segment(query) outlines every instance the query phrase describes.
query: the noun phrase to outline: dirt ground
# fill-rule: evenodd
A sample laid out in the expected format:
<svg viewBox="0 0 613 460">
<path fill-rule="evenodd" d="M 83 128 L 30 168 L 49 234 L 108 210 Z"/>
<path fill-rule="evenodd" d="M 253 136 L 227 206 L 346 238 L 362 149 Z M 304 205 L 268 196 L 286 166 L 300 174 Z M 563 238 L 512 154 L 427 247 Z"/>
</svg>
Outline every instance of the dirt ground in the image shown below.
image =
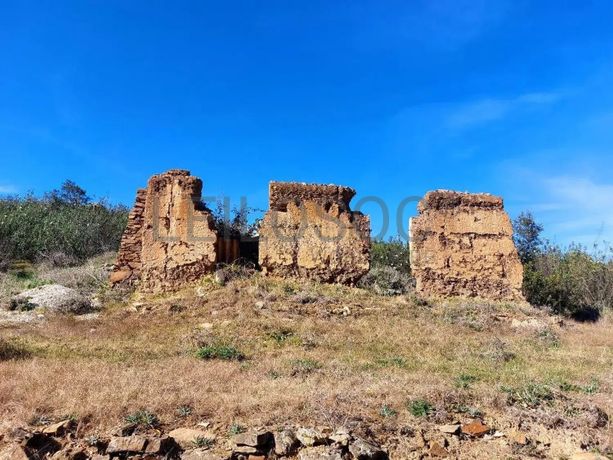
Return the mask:
<svg viewBox="0 0 613 460">
<path fill-rule="evenodd" d="M 162 431 L 201 424 L 223 438 L 236 427 L 324 426 L 334 429 L 345 425 L 386 448 L 392 458 L 420 458 L 431 453 L 432 442 L 440 442 L 451 458 L 568 458 L 580 451 L 613 454 L 613 328 L 613 317 L 608 313 L 595 323 L 580 323 L 556 317 L 524 304 L 461 301 L 425 302 L 410 295 L 386 297 L 361 289 L 267 278 L 257 273 L 219 285 L 209 276 L 197 286 L 172 295 L 143 297 L 106 291 L 101 294 L 102 312 L 82 318 L 46 315 L 22 322 L 0 319 L 0 344 L 4 349 L 0 363 L 0 427 L 40 425 L 69 416 L 80 420 L 80 436 L 103 436 L 139 411 L 154 415 Z M 441 426 L 481 420 L 490 431 L 483 437 L 442 434 Z"/>
</svg>

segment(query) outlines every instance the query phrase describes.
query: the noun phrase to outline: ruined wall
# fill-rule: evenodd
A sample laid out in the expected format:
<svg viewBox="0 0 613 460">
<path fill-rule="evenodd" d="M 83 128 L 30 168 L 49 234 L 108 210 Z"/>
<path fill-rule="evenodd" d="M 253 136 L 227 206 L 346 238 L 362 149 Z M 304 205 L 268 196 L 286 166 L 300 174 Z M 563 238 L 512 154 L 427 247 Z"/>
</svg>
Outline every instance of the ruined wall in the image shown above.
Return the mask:
<svg viewBox="0 0 613 460">
<path fill-rule="evenodd" d="M 496 300 L 521 300 L 523 269 L 513 242 L 511 221 L 504 210 L 501 198 L 487 194 L 472 194 L 438 190 L 427 193 L 418 206 L 419 215 L 410 221 L 410 242 L 411 268 L 416 281 L 416 290 L 423 295 L 435 297 L 444 296 L 454 296 L 477 297 Z"/>
<path fill-rule="evenodd" d="M 165 173 L 151 177 L 146 190 L 138 192 L 135 206 L 130 215 L 129 223 L 123 238 L 115 268 L 110 279 L 111 283 L 133 282 L 138 281 L 139 290 L 147 292 L 172 291 L 187 283 L 197 280 L 214 269 L 216 258 L 216 246 L 217 236 L 210 211 L 200 204 L 202 181 L 185 170 L 171 170 Z"/>
<path fill-rule="evenodd" d="M 110 276 L 110 280 L 111 284 L 123 283 L 128 284 L 132 284 L 140 279 L 141 265 L 142 235 L 142 229 L 143 225 L 145 204 L 147 193 L 147 189 L 139 189 L 136 196 L 135 203 L 129 214 L 127 225 L 122 237 L 118 254 L 114 269 Z"/>
<path fill-rule="evenodd" d="M 269 190 L 269 210 L 264 217 L 260 227 L 259 252 L 259 263 L 264 273 L 285 277 L 303 277 L 323 282 L 336 282 L 346 284 L 353 284 L 368 272 L 370 264 L 370 221 L 368 217 L 350 210 L 349 203 L 355 193 L 353 189 L 343 186 L 271 182 Z"/>
</svg>

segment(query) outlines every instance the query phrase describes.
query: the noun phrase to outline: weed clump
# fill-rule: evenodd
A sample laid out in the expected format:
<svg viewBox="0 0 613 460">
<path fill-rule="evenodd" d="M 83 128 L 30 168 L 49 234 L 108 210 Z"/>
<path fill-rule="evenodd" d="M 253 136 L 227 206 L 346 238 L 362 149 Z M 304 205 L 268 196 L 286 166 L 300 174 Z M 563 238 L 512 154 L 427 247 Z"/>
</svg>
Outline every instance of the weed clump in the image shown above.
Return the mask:
<svg viewBox="0 0 613 460">
<path fill-rule="evenodd" d="M 555 395 L 551 387 L 548 385 L 533 382 L 519 387 L 502 387 L 503 392 L 507 393 L 507 403 L 510 405 L 519 405 L 528 408 L 535 408 L 540 406 L 543 404 L 550 404 L 555 399 Z"/>
<path fill-rule="evenodd" d="M 154 428 L 160 425 L 157 415 L 147 410 L 140 410 L 126 416 L 125 419 L 127 423 L 135 425 L 142 428 Z"/>
<path fill-rule="evenodd" d="M 196 357 L 203 360 L 209 360 L 216 359 L 230 361 L 242 361 L 245 359 L 245 355 L 239 350 L 233 346 L 229 345 L 208 345 L 199 348 L 196 352 Z"/>
<path fill-rule="evenodd" d="M 291 376 L 306 376 L 314 372 L 322 367 L 322 363 L 312 359 L 306 358 L 304 359 L 299 359 L 292 361 L 292 369 Z"/>
<path fill-rule="evenodd" d="M 432 405 L 427 401 L 422 399 L 413 400 L 408 402 L 407 407 L 409 411 L 413 416 L 418 417 L 426 417 L 432 413 L 433 409 Z"/>
</svg>

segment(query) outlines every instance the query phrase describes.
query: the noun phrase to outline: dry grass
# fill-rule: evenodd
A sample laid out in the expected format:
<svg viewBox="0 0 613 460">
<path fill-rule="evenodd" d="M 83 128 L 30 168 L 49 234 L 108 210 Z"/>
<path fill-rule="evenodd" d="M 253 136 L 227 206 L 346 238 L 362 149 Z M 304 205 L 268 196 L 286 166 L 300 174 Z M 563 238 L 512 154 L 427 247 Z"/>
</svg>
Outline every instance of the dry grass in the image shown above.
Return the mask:
<svg viewBox="0 0 613 460">
<path fill-rule="evenodd" d="M 358 429 L 369 430 L 393 448 L 403 427 L 429 426 L 482 412 L 487 422 L 501 431 L 521 424 L 526 429 L 559 434 L 558 450 L 567 455 L 587 437 L 599 447 L 611 426 L 592 429 L 584 419 L 591 403 L 612 414 L 613 340 L 610 315 L 593 324 L 567 322 L 561 326 L 529 306 L 460 301 L 421 306 L 408 296 L 381 297 L 360 289 L 267 279 L 257 275 L 218 287 L 208 278 L 198 287 L 174 295 L 131 299 L 108 307 L 100 318 L 89 321 L 53 319 L 41 324 L 25 324 L 0 330 L 6 341 L 28 352 L 25 359 L 0 361 L 0 417 L 24 424 L 40 413 L 52 418 L 70 414 L 89 420 L 90 430 L 106 430 L 122 422 L 126 415 L 143 408 L 157 415 L 164 427 L 182 426 L 208 420 L 217 432 L 227 434 L 233 423 L 248 426 L 293 424 L 312 425 L 354 424 Z M 232 346 L 246 355 L 246 361 L 196 359 L 197 347 L 213 344 Z M 553 399 L 531 408 L 520 401 L 510 404 L 512 394 L 525 394 L 534 384 L 552 389 Z M 415 418 L 407 408 L 407 401 L 425 399 L 435 408 L 429 418 Z M 546 324 L 545 332 L 510 327 L 512 318 L 536 318 Z M 550 429 L 547 421 L 558 415 L 565 423 Z M 188 416 L 178 409 L 190 406 Z"/>
</svg>

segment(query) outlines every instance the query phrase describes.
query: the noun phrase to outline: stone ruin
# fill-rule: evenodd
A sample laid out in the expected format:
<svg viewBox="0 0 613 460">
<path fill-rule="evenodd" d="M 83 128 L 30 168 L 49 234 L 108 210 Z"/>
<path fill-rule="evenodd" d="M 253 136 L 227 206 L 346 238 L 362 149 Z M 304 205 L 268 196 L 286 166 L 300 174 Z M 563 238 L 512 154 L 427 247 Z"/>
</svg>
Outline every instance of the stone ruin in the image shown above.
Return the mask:
<svg viewBox="0 0 613 460">
<path fill-rule="evenodd" d="M 300 277 L 328 283 L 355 284 L 370 268 L 370 218 L 349 208 L 356 190 L 345 186 L 271 182 L 269 188 L 269 208 L 260 225 L 259 240 L 244 246 L 242 242 L 219 234 L 212 213 L 201 201 L 202 181 L 185 170 L 172 170 L 150 178 L 147 188 L 138 190 L 120 246 L 116 264 L 110 276 L 111 285 L 135 285 L 143 292 L 173 291 L 212 272 L 218 263 L 231 263 L 248 251 L 256 257 L 263 273 L 281 277 Z M 501 198 L 486 194 L 471 194 L 439 190 L 427 193 L 418 206 L 419 215 L 410 221 L 410 241 L 411 267 L 418 293 L 428 297 L 477 297 L 496 300 L 522 300 L 522 268 L 512 237 L 512 227 Z"/>
<path fill-rule="evenodd" d="M 503 208 L 502 198 L 486 194 L 473 194 L 439 190 L 427 193 L 418 205 L 418 216 L 410 220 L 410 252 L 412 273 L 416 280 L 416 292 L 428 297 L 476 297 L 495 300 L 523 300 L 522 291 L 523 270 L 512 237 L 512 223 Z"/>
<path fill-rule="evenodd" d="M 185 170 L 171 170 L 167 172 L 151 177 L 146 189 L 138 190 L 134 206 L 129 215 L 128 224 L 121 241 L 117 261 L 109 279 L 112 284 L 137 284 L 140 290 L 146 292 L 169 291 L 176 289 L 187 283 L 197 280 L 214 269 L 218 255 L 218 240 L 211 212 L 201 202 L 202 181 Z"/>
<path fill-rule="evenodd" d="M 343 186 L 277 182 L 271 182 L 269 188 L 269 209 L 260 225 L 259 256 L 259 263 L 264 273 L 282 277 L 303 277 L 322 282 L 333 282 L 345 284 L 354 284 L 369 271 L 370 263 L 370 218 L 358 212 L 352 212 L 349 204 L 356 192 L 351 188 Z"/>
</svg>

